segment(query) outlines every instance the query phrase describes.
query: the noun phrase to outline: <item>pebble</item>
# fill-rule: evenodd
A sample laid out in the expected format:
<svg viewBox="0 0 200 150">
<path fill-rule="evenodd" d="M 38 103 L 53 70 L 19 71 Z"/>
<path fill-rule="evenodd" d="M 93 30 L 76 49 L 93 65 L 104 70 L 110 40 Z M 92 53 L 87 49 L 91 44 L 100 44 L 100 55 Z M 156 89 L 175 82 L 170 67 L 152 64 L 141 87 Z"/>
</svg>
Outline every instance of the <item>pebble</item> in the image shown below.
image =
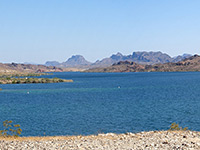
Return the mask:
<svg viewBox="0 0 200 150">
<path fill-rule="evenodd" d="M 200 132 L 192 131 L 148 131 L 150 132 L 131 133 L 121 134 L 117 134 L 111 133 L 87 136 L 57 137 L 41 137 L 41 139 L 38 137 L 21 137 L 16 139 L 12 139 L 0 138 L 0 150 L 8 149 L 9 150 L 30 150 L 34 149 L 41 150 L 47 149 L 45 150 L 74 150 L 78 149 L 83 150 L 88 150 L 92 149 L 99 150 L 133 150 L 148 149 L 152 150 L 157 149 L 161 150 L 170 149 L 187 149 L 196 150 L 200 149 Z"/>
</svg>

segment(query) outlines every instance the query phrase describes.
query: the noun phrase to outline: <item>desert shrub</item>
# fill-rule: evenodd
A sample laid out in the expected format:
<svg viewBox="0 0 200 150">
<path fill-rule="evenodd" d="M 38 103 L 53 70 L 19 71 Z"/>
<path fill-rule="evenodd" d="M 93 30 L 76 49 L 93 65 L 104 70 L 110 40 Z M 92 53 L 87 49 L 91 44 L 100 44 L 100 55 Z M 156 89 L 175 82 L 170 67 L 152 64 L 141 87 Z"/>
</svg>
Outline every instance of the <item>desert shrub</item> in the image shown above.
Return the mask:
<svg viewBox="0 0 200 150">
<path fill-rule="evenodd" d="M 11 77 L 6 77 L 6 80 L 11 80 Z"/>
<path fill-rule="evenodd" d="M 6 120 L 4 121 L 3 122 L 3 128 L 5 129 L 1 130 L 0 131 L 0 136 L 7 137 L 13 137 L 11 136 L 17 137 L 21 134 L 22 130 L 23 129 L 21 129 L 19 124 L 13 124 L 13 121 L 9 120 L 11 121 Z"/>
<path fill-rule="evenodd" d="M 16 84 L 16 80 L 14 80 L 13 79 L 12 84 Z"/>
<path fill-rule="evenodd" d="M 46 81 L 43 77 L 41 80 L 41 83 L 45 83 Z"/>
<path fill-rule="evenodd" d="M 170 126 L 170 129 L 169 130 L 175 131 L 179 131 L 180 130 L 184 131 L 188 130 L 188 127 L 184 127 L 184 128 L 179 126 L 179 124 L 178 124 L 174 122 L 174 124 L 173 122 Z"/>
<path fill-rule="evenodd" d="M 46 83 L 50 83 L 52 81 L 48 78 L 45 78 L 46 82 Z"/>
<path fill-rule="evenodd" d="M 31 79 L 29 78 L 27 78 L 25 82 L 26 83 L 31 83 Z"/>
<path fill-rule="evenodd" d="M 59 82 L 64 82 L 64 80 L 63 79 L 59 79 Z"/>
<path fill-rule="evenodd" d="M 58 82 L 59 82 L 59 78 L 55 77 L 51 80 L 55 83 Z"/>
<path fill-rule="evenodd" d="M 17 79 L 16 84 L 20 84 L 21 82 L 22 81 L 18 80 Z"/>
</svg>

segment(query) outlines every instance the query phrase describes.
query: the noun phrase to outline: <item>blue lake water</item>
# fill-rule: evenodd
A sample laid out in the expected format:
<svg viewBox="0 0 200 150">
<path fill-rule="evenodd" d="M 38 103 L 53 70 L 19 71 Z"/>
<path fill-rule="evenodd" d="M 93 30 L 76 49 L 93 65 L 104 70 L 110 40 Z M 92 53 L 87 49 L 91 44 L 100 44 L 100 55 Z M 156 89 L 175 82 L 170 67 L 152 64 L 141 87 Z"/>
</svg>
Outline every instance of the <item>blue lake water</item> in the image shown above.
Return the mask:
<svg viewBox="0 0 200 150">
<path fill-rule="evenodd" d="M 12 120 L 16 123 L 19 123 L 23 129 L 22 136 L 65 135 L 77 135 L 81 134 L 85 135 L 92 134 L 112 132 L 116 133 L 135 132 L 154 130 L 164 130 L 169 129 L 170 124 L 174 122 L 181 124 L 179 126 L 188 127 L 192 130 L 196 130 L 200 131 L 200 72 L 162 73 L 80 73 L 76 73 L 56 73 L 47 77 L 57 77 L 65 79 L 73 79 L 74 83 L 28 84 L 0 85 L 3 90 L 0 93 L 0 124 L 5 120 Z"/>
</svg>

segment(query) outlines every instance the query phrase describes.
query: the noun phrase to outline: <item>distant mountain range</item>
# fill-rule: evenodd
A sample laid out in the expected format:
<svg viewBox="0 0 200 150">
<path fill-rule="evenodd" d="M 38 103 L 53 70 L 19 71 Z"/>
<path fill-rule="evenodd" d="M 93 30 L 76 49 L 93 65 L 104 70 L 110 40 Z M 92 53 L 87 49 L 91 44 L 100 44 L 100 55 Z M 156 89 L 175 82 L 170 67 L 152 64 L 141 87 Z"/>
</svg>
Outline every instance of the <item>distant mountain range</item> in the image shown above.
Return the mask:
<svg viewBox="0 0 200 150">
<path fill-rule="evenodd" d="M 128 61 L 121 61 L 112 65 L 112 66 L 107 67 L 103 68 L 98 68 L 86 70 L 85 72 L 171 72 L 196 71 L 200 71 L 200 57 L 199 55 L 195 55 L 178 62 L 172 62 L 161 64 L 162 63 L 152 65 L 138 64 L 134 62 Z"/>
<path fill-rule="evenodd" d="M 6 64 L 0 63 L 0 74 L 5 73 L 17 73 L 22 72 L 20 73 L 28 72 L 26 73 L 35 72 L 52 72 L 75 71 L 79 71 L 88 70 L 85 72 L 137 72 L 166 71 L 164 72 L 173 71 L 200 71 L 200 56 L 196 55 L 192 56 L 188 54 L 181 55 L 173 58 L 166 54 L 159 52 L 135 52 L 131 55 L 125 56 L 120 53 L 115 54 L 108 58 L 105 58 L 100 61 L 96 61 L 95 63 L 88 62 L 84 57 L 80 55 L 76 55 L 71 57 L 65 62 L 61 63 L 54 61 L 45 63 L 49 66 L 42 65 L 24 64 L 20 64 L 14 63 Z"/>
<path fill-rule="evenodd" d="M 68 59 L 66 62 L 60 63 L 56 61 L 48 61 L 44 64 L 47 66 L 54 66 L 64 68 L 79 68 L 84 69 L 95 68 L 99 68 L 111 66 L 113 64 L 122 61 L 129 61 L 134 62 L 138 64 L 143 64 L 150 65 L 157 64 L 162 63 L 160 64 L 171 62 L 177 62 L 189 57 L 193 55 L 187 54 L 180 55 L 176 57 L 172 57 L 167 54 L 160 52 L 147 52 L 143 51 L 145 52 L 133 52 L 132 55 L 123 55 L 120 53 L 114 54 L 110 57 L 102 59 L 103 60 L 98 60 L 94 63 L 92 63 L 86 60 L 83 56 L 79 55 L 75 55 Z"/>
</svg>

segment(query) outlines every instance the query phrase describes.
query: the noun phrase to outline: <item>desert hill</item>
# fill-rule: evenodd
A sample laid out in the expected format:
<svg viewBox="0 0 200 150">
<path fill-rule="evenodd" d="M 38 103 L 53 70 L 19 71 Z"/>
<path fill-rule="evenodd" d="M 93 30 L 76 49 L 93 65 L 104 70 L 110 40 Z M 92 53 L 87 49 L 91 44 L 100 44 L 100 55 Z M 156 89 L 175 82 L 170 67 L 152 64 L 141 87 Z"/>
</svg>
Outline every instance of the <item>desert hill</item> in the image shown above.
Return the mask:
<svg viewBox="0 0 200 150">
<path fill-rule="evenodd" d="M 15 63 L 7 64 L 0 63 L 0 73 L 20 73 L 18 72 L 23 73 L 29 73 L 44 72 L 62 72 L 63 70 L 63 69 L 51 66 L 38 65 L 26 64 L 19 64 Z"/>
</svg>

